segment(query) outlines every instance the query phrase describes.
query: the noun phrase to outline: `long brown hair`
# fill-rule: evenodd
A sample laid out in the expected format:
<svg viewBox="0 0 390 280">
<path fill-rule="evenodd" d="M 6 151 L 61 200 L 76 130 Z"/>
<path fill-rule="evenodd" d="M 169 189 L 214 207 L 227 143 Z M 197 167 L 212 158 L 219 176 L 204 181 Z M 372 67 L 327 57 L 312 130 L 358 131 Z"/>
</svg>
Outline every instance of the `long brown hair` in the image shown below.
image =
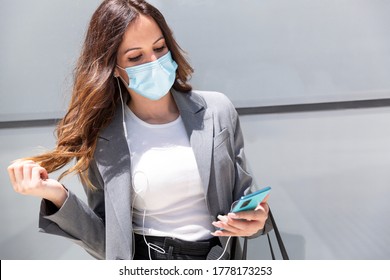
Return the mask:
<svg viewBox="0 0 390 280">
<path fill-rule="evenodd" d="M 50 173 L 63 167 L 73 159 L 77 159 L 75 165 L 62 173 L 59 179 L 71 173 L 75 173 L 81 176 L 82 181 L 93 187 L 88 179 L 88 168 L 95 151 L 98 136 L 100 131 L 110 123 L 114 114 L 119 97 L 118 88 L 113 76 L 116 63 L 117 51 L 127 27 L 141 14 L 152 17 L 160 28 L 165 38 L 166 44 L 178 66 L 176 77 L 173 87 L 177 91 L 187 92 L 192 89 L 188 82 L 193 70 L 183 54 L 182 50 L 175 40 L 162 14 L 153 6 L 142 0 L 105 0 L 97 9 L 92 16 L 80 55 L 74 71 L 74 82 L 71 99 L 67 113 L 57 126 L 57 145 L 52 151 L 29 158 L 37 162 Z"/>
</svg>

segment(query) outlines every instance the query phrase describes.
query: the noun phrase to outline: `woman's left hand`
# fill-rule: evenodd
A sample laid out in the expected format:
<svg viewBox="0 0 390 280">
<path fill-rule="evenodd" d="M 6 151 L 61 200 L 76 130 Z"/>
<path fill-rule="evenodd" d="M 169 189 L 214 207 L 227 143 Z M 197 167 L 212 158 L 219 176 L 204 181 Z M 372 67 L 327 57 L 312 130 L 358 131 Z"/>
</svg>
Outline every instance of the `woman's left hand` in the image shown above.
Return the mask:
<svg viewBox="0 0 390 280">
<path fill-rule="evenodd" d="M 266 201 L 264 201 L 258 205 L 255 210 L 245 211 L 234 213 L 229 213 L 224 216 L 218 216 L 219 220 L 212 223 L 214 226 L 224 230 L 217 230 L 211 234 L 215 236 L 251 236 L 255 234 L 259 231 L 263 229 L 266 221 L 268 217 L 269 207 Z"/>
</svg>

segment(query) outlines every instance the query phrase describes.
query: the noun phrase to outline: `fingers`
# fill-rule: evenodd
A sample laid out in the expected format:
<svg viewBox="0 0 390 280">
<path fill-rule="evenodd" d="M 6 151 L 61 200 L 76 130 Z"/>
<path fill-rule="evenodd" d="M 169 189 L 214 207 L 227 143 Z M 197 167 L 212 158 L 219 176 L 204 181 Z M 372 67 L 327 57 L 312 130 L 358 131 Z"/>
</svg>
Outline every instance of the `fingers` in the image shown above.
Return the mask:
<svg viewBox="0 0 390 280">
<path fill-rule="evenodd" d="M 42 167 L 38 165 L 34 166 L 33 166 L 30 175 L 31 173 L 31 180 L 35 182 L 37 182 L 41 180 L 45 180 L 48 179 L 48 174 L 46 170 Z"/>
<path fill-rule="evenodd" d="M 23 182 L 24 178 L 24 170 L 23 165 L 31 163 L 31 161 L 18 161 L 20 160 L 13 162 L 8 168 L 8 173 L 12 184 L 14 188 L 14 190 L 18 192 L 20 188 L 20 184 Z"/>
<path fill-rule="evenodd" d="M 233 218 L 236 219 L 244 219 L 249 221 L 254 220 L 266 220 L 268 216 L 269 208 L 268 204 L 266 202 L 262 202 L 257 206 L 255 210 L 251 211 L 245 211 L 234 213 L 229 213 L 228 215 Z"/>
<path fill-rule="evenodd" d="M 269 207 L 268 203 L 262 203 L 259 205 L 263 208 L 267 215 L 266 215 L 268 219 Z"/>
<path fill-rule="evenodd" d="M 32 169 L 39 165 L 35 164 L 37 163 L 31 162 L 27 162 L 21 167 L 22 171 L 21 169 L 22 176 L 21 179 L 26 182 L 27 182 L 31 181 L 32 177 Z"/>
<path fill-rule="evenodd" d="M 212 222 L 214 223 L 212 224 L 218 228 L 224 229 L 222 230 L 218 230 L 214 232 L 214 235 L 221 236 L 250 236 L 254 234 L 260 230 L 263 226 L 261 222 L 256 220 L 250 221 L 238 219 L 234 219 L 229 217 L 227 218 L 227 222 L 220 221 Z"/>
<path fill-rule="evenodd" d="M 230 213 L 225 216 L 218 216 L 219 220 L 214 222 L 213 221 L 213 225 L 224 230 L 218 230 L 213 233 L 213 235 L 220 236 L 250 236 L 256 233 L 260 230 L 264 228 L 265 222 L 268 217 L 269 207 L 266 202 L 262 202 L 255 210 L 251 211 L 245 211 L 234 213 Z"/>
<path fill-rule="evenodd" d="M 55 180 L 49 179 L 47 170 L 36 163 L 32 161 L 16 161 L 8 167 L 8 173 L 13 187 L 16 192 L 21 194 L 34 196 L 42 198 L 49 200 L 57 206 L 57 208 L 61 208 L 68 196 L 68 192 L 62 185 L 62 184 Z"/>
<path fill-rule="evenodd" d="M 16 161 L 9 166 L 7 170 L 12 184 L 15 191 L 23 194 L 27 194 L 35 188 L 39 187 L 42 183 L 42 179 L 48 178 L 47 171 L 36 163 L 30 160 L 27 161 Z"/>
<path fill-rule="evenodd" d="M 14 165 L 13 163 L 12 165 L 8 166 L 7 170 L 8 172 L 8 174 L 10 178 L 11 183 L 14 187 L 16 184 L 16 180 L 17 182 L 15 175 L 14 168 L 13 164 Z"/>
</svg>

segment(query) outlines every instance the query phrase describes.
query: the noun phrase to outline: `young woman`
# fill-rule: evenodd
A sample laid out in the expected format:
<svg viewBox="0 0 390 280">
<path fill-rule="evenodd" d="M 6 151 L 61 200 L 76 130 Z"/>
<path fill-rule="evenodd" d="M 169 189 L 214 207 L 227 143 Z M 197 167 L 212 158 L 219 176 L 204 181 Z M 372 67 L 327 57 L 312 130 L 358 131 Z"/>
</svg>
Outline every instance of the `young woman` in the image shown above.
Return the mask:
<svg viewBox="0 0 390 280">
<path fill-rule="evenodd" d="M 194 259 L 239 258 L 239 252 L 230 240 L 232 236 L 255 237 L 267 231 L 268 206 L 266 202 L 260 203 L 255 210 L 229 214 L 232 203 L 245 193 L 249 193 L 255 190 L 246 166 L 242 133 L 235 108 L 225 96 L 219 93 L 193 91 L 188 81 L 193 70 L 182 53 L 161 13 L 154 7 L 142 0 L 106 0 L 98 7 L 91 19 L 83 48 L 75 70 L 73 93 L 68 112 L 57 127 L 58 144 L 51 152 L 14 162 L 8 169 L 11 182 L 16 192 L 42 198 L 39 226 L 43 232 L 67 237 L 80 245 L 92 255 L 100 259 Z M 63 174 L 75 173 L 80 176 L 88 199 L 88 206 L 57 180 L 49 179 L 48 174 L 63 167 L 75 158 L 75 165 Z"/>
</svg>

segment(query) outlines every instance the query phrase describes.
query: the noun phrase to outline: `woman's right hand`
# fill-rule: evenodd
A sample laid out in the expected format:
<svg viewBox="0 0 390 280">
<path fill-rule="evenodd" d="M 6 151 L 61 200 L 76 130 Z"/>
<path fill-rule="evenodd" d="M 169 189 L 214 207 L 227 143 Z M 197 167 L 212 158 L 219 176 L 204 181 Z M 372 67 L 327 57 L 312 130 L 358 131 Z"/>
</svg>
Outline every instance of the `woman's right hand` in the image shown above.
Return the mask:
<svg viewBox="0 0 390 280">
<path fill-rule="evenodd" d="M 23 161 L 24 160 L 14 161 L 8 168 L 8 171 L 11 182 L 15 191 L 20 194 L 40 197 L 52 201 L 59 209 L 63 205 L 68 195 L 66 189 L 57 181 L 49 178 L 46 169 L 42 167 L 34 161 L 29 160 Z"/>
</svg>

